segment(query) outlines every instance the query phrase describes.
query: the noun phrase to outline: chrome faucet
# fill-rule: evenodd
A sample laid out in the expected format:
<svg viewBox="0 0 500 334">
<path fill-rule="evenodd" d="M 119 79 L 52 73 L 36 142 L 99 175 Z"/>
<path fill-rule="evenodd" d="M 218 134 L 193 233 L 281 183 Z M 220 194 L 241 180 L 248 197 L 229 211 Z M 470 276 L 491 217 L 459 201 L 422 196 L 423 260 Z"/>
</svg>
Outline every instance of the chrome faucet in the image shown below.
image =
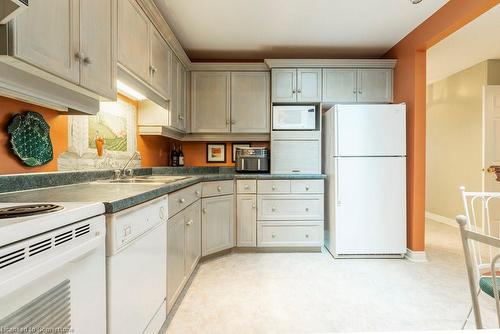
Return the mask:
<svg viewBox="0 0 500 334">
<path fill-rule="evenodd" d="M 127 169 L 130 164 L 135 157 L 140 157 L 140 153 L 138 151 L 134 152 L 134 153 L 123 167 L 120 171 L 119 169 L 119 176 L 123 178 L 124 177 L 126 177 Z M 130 176 L 132 176 L 132 173 L 130 173 Z"/>
</svg>

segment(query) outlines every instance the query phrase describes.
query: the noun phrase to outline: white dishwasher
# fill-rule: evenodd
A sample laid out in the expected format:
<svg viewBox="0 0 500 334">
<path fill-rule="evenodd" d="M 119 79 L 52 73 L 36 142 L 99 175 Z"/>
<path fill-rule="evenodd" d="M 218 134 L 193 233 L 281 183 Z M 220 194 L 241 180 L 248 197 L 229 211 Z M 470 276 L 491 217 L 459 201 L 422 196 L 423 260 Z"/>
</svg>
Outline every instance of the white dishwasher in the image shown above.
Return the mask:
<svg viewBox="0 0 500 334">
<path fill-rule="evenodd" d="M 158 199 L 106 216 L 106 222 L 108 230 L 107 243 L 107 334 L 117 334 L 158 333 L 166 318 L 166 265 L 167 239 L 166 224 L 168 216 L 167 210 L 168 206 L 167 195 Z"/>
</svg>

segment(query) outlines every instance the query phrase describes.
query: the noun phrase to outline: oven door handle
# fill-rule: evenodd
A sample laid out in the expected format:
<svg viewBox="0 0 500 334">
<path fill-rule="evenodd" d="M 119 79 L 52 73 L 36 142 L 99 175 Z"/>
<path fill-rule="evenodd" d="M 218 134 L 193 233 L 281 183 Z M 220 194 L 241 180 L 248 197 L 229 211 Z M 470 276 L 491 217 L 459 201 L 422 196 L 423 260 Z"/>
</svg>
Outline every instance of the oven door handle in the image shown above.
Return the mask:
<svg viewBox="0 0 500 334">
<path fill-rule="evenodd" d="M 6 277 L 0 277 L 0 298 L 2 298 L 10 293 L 15 291 L 24 286 L 56 270 L 72 261 L 82 257 L 104 244 L 105 235 L 101 232 L 93 238 L 75 246 L 59 254 L 53 254 L 41 262 L 33 264 L 28 262 L 13 273 L 7 273 Z M 104 264 L 104 255 L 103 253 L 103 266 Z"/>
</svg>

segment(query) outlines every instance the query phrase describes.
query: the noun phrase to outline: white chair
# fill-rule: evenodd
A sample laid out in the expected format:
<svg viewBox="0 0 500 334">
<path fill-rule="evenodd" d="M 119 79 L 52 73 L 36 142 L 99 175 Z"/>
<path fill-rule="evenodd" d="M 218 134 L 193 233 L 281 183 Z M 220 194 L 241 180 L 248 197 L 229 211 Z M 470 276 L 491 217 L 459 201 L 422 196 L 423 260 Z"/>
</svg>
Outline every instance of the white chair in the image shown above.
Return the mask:
<svg viewBox="0 0 500 334">
<path fill-rule="evenodd" d="M 500 193 L 484 192 L 466 192 L 464 187 L 460 187 L 465 212 L 465 216 L 457 216 L 456 220 L 460 226 L 460 230 L 465 258 L 472 302 L 472 306 L 463 327 L 464 328 L 472 310 L 474 311 L 476 326 L 479 329 L 483 328 L 478 298 L 479 294 L 483 292 L 495 299 L 497 310 L 497 317 L 500 328 L 500 313 L 499 294 L 500 278 L 497 278 L 497 272 L 500 268 L 500 223 L 490 218 L 492 213 L 496 216 L 496 211 L 500 212 Z"/>
</svg>

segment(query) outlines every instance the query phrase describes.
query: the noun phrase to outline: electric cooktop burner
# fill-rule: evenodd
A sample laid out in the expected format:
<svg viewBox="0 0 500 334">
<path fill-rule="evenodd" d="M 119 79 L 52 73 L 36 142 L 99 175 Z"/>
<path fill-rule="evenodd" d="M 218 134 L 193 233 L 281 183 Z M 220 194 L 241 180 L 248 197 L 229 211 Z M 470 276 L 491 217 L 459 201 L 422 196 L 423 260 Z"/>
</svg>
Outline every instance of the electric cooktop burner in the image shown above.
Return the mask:
<svg viewBox="0 0 500 334">
<path fill-rule="evenodd" d="M 8 207 L 0 208 L 0 219 L 13 218 L 24 217 L 41 214 L 59 211 L 65 208 L 61 205 L 49 204 L 28 204 L 26 205 L 20 205 Z"/>
</svg>

